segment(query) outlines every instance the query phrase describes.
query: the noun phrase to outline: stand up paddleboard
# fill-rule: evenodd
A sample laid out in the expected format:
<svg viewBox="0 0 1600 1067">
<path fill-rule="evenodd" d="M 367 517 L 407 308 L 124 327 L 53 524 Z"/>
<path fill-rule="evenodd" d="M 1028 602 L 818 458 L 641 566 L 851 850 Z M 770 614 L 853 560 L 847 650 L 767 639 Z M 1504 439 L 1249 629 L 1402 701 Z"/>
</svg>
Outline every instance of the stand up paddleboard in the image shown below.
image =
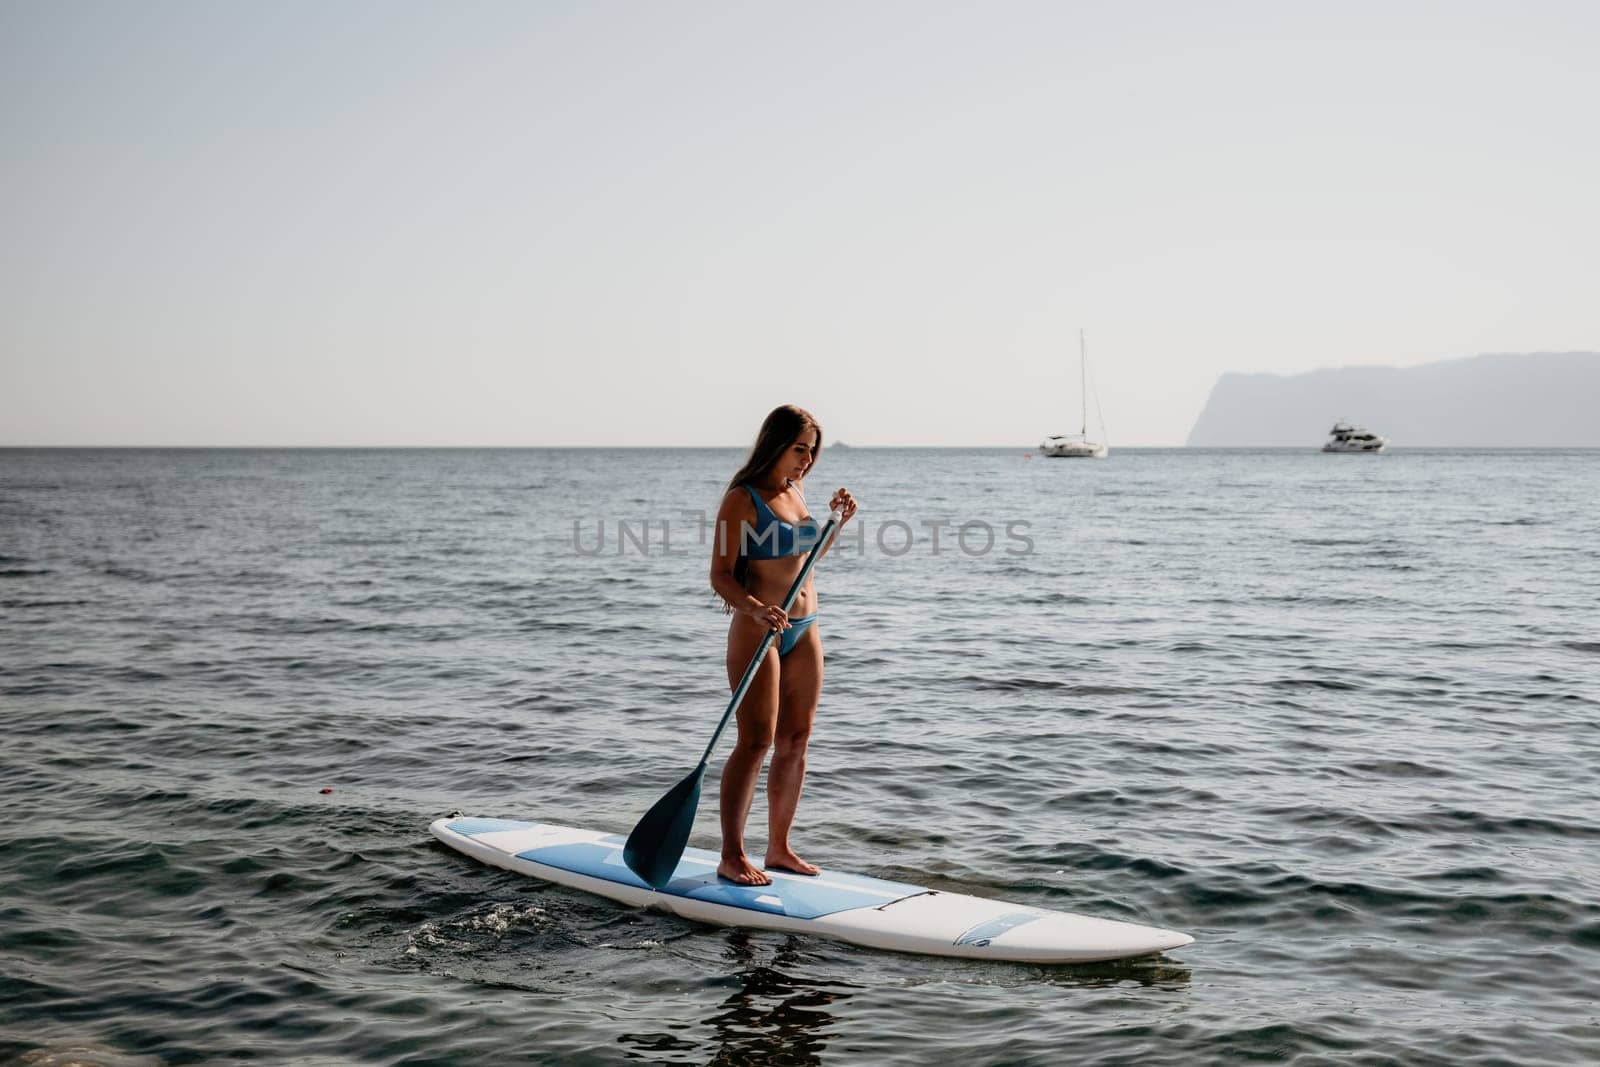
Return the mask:
<svg viewBox="0 0 1600 1067">
<path fill-rule="evenodd" d="M 623 863 L 623 836 L 548 824 L 487 818 L 445 818 L 431 823 L 430 830 L 443 844 L 490 865 L 592 893 L 633 906 L 652 908 L 712 924 L 811 934 L 880 949 L 939 956 L 1036 963 L 1078 963 L 1147 956 L 1193 943 L 1191 936 L 1178 932 L 933 890 L 913 885 L 827 871 L 813 877 L 770 871 L 770 886 L 742 886 L 716 877 L 717 855 L 704 850 L 687 848 L 666 886 L 655 890 Z"/>
</svg>

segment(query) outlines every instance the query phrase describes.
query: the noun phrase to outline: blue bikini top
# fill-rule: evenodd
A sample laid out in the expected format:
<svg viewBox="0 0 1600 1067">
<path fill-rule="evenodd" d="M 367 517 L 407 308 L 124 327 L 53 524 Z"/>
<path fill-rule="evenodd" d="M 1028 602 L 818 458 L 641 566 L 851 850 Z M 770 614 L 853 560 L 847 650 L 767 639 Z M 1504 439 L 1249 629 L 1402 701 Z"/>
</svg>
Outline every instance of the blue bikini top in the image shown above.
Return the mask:
<svg viewBox="0 0 1600 1067">
<path fill-rule="evenodd" d="M 757 512 L 757 522 L 753 530 L 745 532 L 741 538 L 741 555 L 751 559 L 770 560 L 807 553 L 816 544 L 821 532 L 821 526 L 808 515 L 798 523 L 791 523 L 778 518 L 754 487 L 747 483 L 743 486 L 750 494 Z"/>
</svg>

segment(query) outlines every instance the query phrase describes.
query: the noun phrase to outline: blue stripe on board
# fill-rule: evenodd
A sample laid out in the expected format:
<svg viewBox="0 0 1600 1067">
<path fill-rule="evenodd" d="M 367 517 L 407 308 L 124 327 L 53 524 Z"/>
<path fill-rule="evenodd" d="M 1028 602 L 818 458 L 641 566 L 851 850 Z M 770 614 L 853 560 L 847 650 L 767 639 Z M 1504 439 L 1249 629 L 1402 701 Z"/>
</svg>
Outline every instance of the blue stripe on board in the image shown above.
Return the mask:
<svg viewBox="0 0 1600 1067">
<path fill-rule="evenodd" d="M 460 818 L 446 824 L 448 828 L 456 833 L 469 837 L 485 833 L 508 830 L 528 829 L 536 824 L 524 821 L 484 818 Z"/>
<path fill-rule="evenodd" d="M 537 847 L 517 854 L 517 858 L 529 860 L 560 869 L 638 888 L 650 887 L 627 867 L 622 858 L 622 839 L 616 838 L 597 842 L 588 842 Z"/>
<path fill-rule="evenodd" d="M 720 904 L 752 911 L 808 919 L 862 907 L 879 907 L 907 896 L 926 892 L 920 887 L 858 876 L 826 872 L 817 877 L 775 875 L 770 886 L 742 886 L 716 878 L 717 855 L 703 850 L 689 848 L 661 893 Z M 612 835 L 599 842 L 546 846 L 518 853 L 518 858 L 632 887 L 648 889 L 648 885 L 627 868 L 622 859 L 623 837 Z"/>
<path fill-rule="evenodd" d="M 1044 917 L 1049 913 L 1038 911 L 1019 911 L 1005 914 L 977 925 L 964 933 L 953 943 L 957 945 L 973 945 L 983 948 L 993 939 L 1010 930 Z"/>
</svg>

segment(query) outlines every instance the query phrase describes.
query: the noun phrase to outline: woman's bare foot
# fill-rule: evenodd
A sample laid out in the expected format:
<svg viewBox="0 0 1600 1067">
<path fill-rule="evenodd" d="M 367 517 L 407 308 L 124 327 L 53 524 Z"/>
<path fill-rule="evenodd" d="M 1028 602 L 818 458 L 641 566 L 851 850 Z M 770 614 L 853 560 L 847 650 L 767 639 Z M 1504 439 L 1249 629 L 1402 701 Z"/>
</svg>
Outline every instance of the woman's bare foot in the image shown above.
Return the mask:
<svg viewBox="0 0 1600 1067">
<path fill-rule="evenodd" d="M 807 862 L 802 859 L 790 849 L 768 850 L 765 862 L 765 867 L 803 875 L 812 876 L 820 874 L 820 868 Z"/>
<path fill-rule="evenodd" d="M 717 870 L 718 877 L 741 885 L 758 886 L 771 884 L 771 878 L 753 865 L 747 856 L 742 854 L 735 859 L 722 859 Z"/>
</svg>

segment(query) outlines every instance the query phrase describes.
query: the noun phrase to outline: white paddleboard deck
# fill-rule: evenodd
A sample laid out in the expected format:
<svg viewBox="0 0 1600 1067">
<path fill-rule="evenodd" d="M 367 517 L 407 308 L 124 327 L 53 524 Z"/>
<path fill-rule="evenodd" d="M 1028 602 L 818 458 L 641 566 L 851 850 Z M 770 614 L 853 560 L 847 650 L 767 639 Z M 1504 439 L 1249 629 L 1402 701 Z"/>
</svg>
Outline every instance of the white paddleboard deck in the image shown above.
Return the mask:
<svg viewBox="0 0 1600 1067">
<path fill-rule="evenodd" d="M 636 906 L 656 909 L 707 923 L 810 934 L 881 949 L 940 956 L 1036 963 L 1073 963 L 1112 960 L 1150 955 L 1192 944 L 1193 938 L 1180 932 L 1031 907 L 826 870 L 814 878 L 770 870 L 771 886 L 746 887 L 716 877 L 717 854 L 688 848 L 668 884 L 656 891 L 623 864 L 624 836 L 527 821 L 457 817 L 433 821 L 429 830 L 444 844 L 485 863 Z"/>
</svg>

